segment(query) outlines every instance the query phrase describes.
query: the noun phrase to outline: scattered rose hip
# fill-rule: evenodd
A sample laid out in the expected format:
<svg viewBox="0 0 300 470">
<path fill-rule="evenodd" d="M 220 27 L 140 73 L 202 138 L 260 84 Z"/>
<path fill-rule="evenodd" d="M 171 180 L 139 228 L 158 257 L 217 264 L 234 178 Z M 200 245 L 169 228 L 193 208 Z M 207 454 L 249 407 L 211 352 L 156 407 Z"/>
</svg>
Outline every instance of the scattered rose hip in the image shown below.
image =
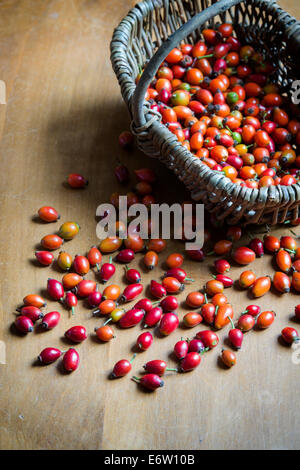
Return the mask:
<svg viewBox="0 0 300 470">
<path fill-rule="evenodd" d="M 50 206 L 42 206 L 38 211 L 38 215 L 40 219 L 46 222 L 56 222 L 60 217 L 59 213 L 56 210 L 56 209 Z"/>
<path fill-rule="evenodd" d="M 148 349 L 152 345 L 153 341 L 153 337 L 151 333 L 149 332 L 144 332 L 139 335 L 136 342 L 137 347 L 140 351 L 144 351 Z"/>
<path fill-rule="evenodd" d="M 63 359 L 63 365 L 66 371 L 68 372 L 72 372 L 76 370 L 78 368 L 80 360 L 78 352 L 75 349 L 71 348 L 64 354 Z"/>
<path fill-rule="evenodd" d="M 221 358 L 224 364 L 229 368 L 237 364 L 235 363 L 237 362 L 235 353 L 227 349 L 228 350 L 223 349 L 221 353 Z"/>
<path fill-rule="evenodd" d="M 132 369 L 132 363 L 136 356 L 136 354 L 134 354 L 129 362 L 127 359 L 124 359 L 120 360 L 114 365 L 111 375 L 112 378 L 116 378 L 123 377 L 129 373 Z"/>
<path fill-rule="evenodd" d="M 161 379 L 159 375 L 149 373 L 140 378 L 139 378 L 135 376 L 132 377 L 132 380 L 136 382 L 145 388 L 152 391 L 156 390 L 158 388 L 163 387 L 164 383 L 162 379 Z"/>
<path fill-rule="evenodd" d="M 81 175 L 76 173 L 73 173 L 68 175 L 67 181 L 70 187 L 76 189 L 80 189 L 85 187 L 88 185 L 88 181 Z"/>
<path fill-rule="evenodd" d="M 63 353 L 62 351 L 56 348 L 50 347 L 49 347 L 42 350 L 38 357 L 38 360 L 43 364 L 50 364 L 54 362 L 58 359 L 60 358 Z"/>
<path fill-rule="evenodd" d="M 300 338 L 297 330 L 291 327 L 286 327 L 281 331 L 281 335 L 283 339 L 287 344 L 291 344 L 295 342 L 299 342 Z"/>
<path fill-rule="evenodd" d="M 284 125 L 278 121 L 285 117 L 285 111 L 271 102 L 276 94 L 271 85 L 269 93 L 258 83 L 263 77 L 248 79 L 250 65 L 245 55 L 253 56 L 251 45 L 231 50 L 233 43 L 225 33 L 227 25 L 221 25 L 219 29 L 224 40 L 216 44 L 197 43 L 184 53 L 181 46 L 173 57 L 174 49 L 160 69 L 151 100 L 158 99 L 157 105 L 163 121 L 184 145 L 213 170 L 221 172 L 236 184 L 253 188 L 277 184 L 288 185 L 298 181 L 298 168 L 300 164 L 285 139 Z M 179 327 L 179 302 L 174 294 L 179 294 L 187 282 L 194 282 L 182 267 L 185 256 L 172 251 L 165 260 L 167 269 L 160 282 L 154 279 L 150 281 L 149 292 L 157 301 L 143 298 L 127 309 L 118 306 L 119 302 L 129 302 L 136 299 L 144 289 L 139 271 L 126 265 L 139 258 L 149 271 L 158 266 L 160 253 L 166 249 L 166 241 L 159 238 L 145 241 L 134 231 L 127 233 L 126 223 L 116 220 L 116 236 L 108 237 L 89 249 L 86 256 L 60 252 L 56 261 L 62 271 L 71 271 L 63 275 L 62 282 L 48 278 L 47 290 L 51 299 L 60 301 L 73 312 L 81 299 L 94 310 L 93 315 L 105 316 L 103 324 L 95 328 L 96 337 L 105 343 L 116 337 L 109 323 L 114 323 L 122 329 L 130 328 L 142 323 L 141 328 L 157 327 L 162 336 L 168 336 Z M 244 246 L 234 246 L 242 236 L 242 227 L 234 226 L 221 231 L 219 240 L 213 241 L 210 229 L 204 230 L 204 248 L 186 251 L 185 255 L 194 261 L 202 261 L 206 254 L 221 256 L 214 261 L 215 275 L 206 281 L 202 292 L 195 290 L 186 296 L 186 306 L 200 311 L 189 311 L 181 317 L 181 327 L 192 328 L 204 322 L 218 331 L 230 324 L 228 338 L 233 348 L 240 349 L 246 332 L 254 328 L 265 329 L 272 325 L 276 315 L 272 310 L 262 311 L 258 305 L 249 305 L 238 319 L 235 326 L 233 322 L 233 308 L 223 290 L 233 286 L 234 280 L 225 273 L 232 269 L 227 257 L 242 267 L 267 254 L 272 254 L 278 270 L 273 276 L 273 287 L 279 292 L 300 291 L 300 250 L 294 237 L 288 236 L 276 237 L 267 233 L 262 240 L 254 237 Z M 219 344 L 219 336 L 212 330 L 202 330 L 192 339 L 182 339 L 174 344 L 173 354 L 180 363 L 178 368 L 169 368 L 164 360 L 150 360 L 143 366 L 147 374 L 140 378 L 134 376 L 133 380 L 152 391 L 164 385 L 161 377 L 166 371 L 187 372 L 196 369 L 201 362 L 202 355 Z M 41 319 L 40 326 L 48 331 L 59 324 L 61 313 L 53 311 L 44 315 L 40 309 L 47 304 L 40 295 L 30 294 L 23 299 L 24 304 L 15 320 L 15 327 L 23 334 L 33 331 L 34 325 Z M 71 240 L 78 234 L 80 227 L 76 222 L 64 222 L 56 234 L 47 235 L 40 241 L 45 251 L 38 251 L 34 254 L 41 265 L 50 266 L 55 259 L 51 251 L 59 248 L 65 240 Z M 155 203 L 154 191 L 157 179 L 153 169 L 144 168 L 134 171 L 137 181 L 127 193 L 128 207 L 139 201 L 148 205 Z M 64 354 L 62 362 L 66 372 L 76 370 L 79 364 L 79 353 L 71 347 L 67 352 L 50 347 L 41 351 L 39 359 L 42 364 L 52 364 Z M 252 270 L 241 272 L 238 282 L 241 288 L 249 288 L 255 298 L 265 295 L 271 288 L 271 276 L 257 277 Z M 116 252 L 115 261 L 125 264 L 125 279 L 129 284 L 123 289 L 117 284 L 107 285 L 100 294 L 94 281 L 83 277 L 94 273 L 105 284 L 117 271 L 111 257 L 103 263 L 103 255 Z M 65 332 L 66 339 L 79 344 L 87 338 L 86 327 L 77 324 Z M 123 359 L 117 362 L 113 368 L 111 378 L 122 377 L 131 372 L 134 355 L 130 361 Z M 148 330 L 137 335 L 136 348 L 145 352 L 153 343 L 153 334 Z M 38 210 L 40 218 L 46 222 L 56 222 L 60 217 L 56 210 L 48 205 Z M 282 338 L 288 345 L 299 340 L 298 331 L 287 326 L 281 333 Z M 121 184 L 127 184 L 130 178 L 128 168 L 120 164 L 115 169 L 116 180 Z M 80 175 L 74 173 L 68 177 L 69 186 L 82 189 L 88 182 Z M 220 358 L 228 368 L 236 364 L 236 354 L 229 350 L 222 350 Z M 228 70 L 228 85 L 226 71 L 236 58 L 239 54 L 242 62 L 236 76 Z M 215 75 L 209 82 L 201 79 L 209 65 Z M 123 147 L 132 141 L 132 134 L 124 132 L 121 139 Z M 109 199 L 118 209 L 119 192 L 114 192 Z M 179 63 L 175 56 L 184 54 L 184 61 L 192 61 L 189 66 Z M 295 306 L 295 317 L 300 320 L 300 306 Z M 300 123 L 297 127 L 297 145 L 300 146 Z M 211 225 L 216 228 L 218 224 L 214 216 L 210 216 Z M 150 234 L 152 223 L 149 217 L 146 228 Z M 209 30 L 205 30 L 205 41 L 209 43 Z M 207 244 L 213 245 L 213 251 L 207 253 Z"/>
<path fill-rule="evenodd" d="M 166 371 L 172 371 L 177 372 L 177 368 L 168 368 L 166 362 L 162 360 L 154 360 L 147 362 L 143 367 L 148 373 L 155 374 L 159 376 L 163 376 Z"/>
<path fill-rule="evenodd" d="M 54 255 L 50 252 L 48 251 L 39 251 L 35 252 L 35 255 L 40 264 L 44 265 L 45 266 L 50 266 L 52 263 L 54 259 Z"/>
</svg>

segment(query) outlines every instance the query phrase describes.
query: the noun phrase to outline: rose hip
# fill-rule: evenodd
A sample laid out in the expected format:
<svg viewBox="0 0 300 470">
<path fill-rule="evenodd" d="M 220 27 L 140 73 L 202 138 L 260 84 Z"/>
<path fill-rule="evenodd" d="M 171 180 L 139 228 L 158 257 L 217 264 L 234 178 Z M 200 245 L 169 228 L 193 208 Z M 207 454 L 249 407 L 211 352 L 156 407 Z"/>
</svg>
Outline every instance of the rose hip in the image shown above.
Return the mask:
<svg viewBox="0 0 300 470">
<path fill-rule="evenodd" d="M 147 374 L 140 378 L 139 378 L 135 376 L 131 379 L 140 384 L 145 388 L 153 391 L 157 389 L 158 388 L 163 387 L 164 383 L 162 379 L 156 374 Z"/>
<path fill-rule="evenodd" d="M 47 251 L 39 251 L 35 252 L 35 255 L 40 264 L 47 266 L 51 265 L 54 259 L 54 255 L 51 252 Z"/>
<path fill-rule="evenodd" d="M 256 279 L 256 280 L 252 286 L 252 293 L 255 298 L 261 297 L 264 295 L 270 290 L 271 286 L 271 281 L 269 276 L 265 276 L 261 277 Z"/>
<path fill-rule="evenodd" d="M 41 325 L 44 329 L 49 330 L 54 328 L 59 323 L 60 319 L 60 313 L 56 311 L 53 311 L 48 313 L 43 317 L 43 321 Z"/>
<path fill-rule="evenodd" d="M 144 256 L 143 261 L 145 265 L 149 270 L 153 270 L 158 263 L 158 256 L 156 252 L 154 251 L 148 251 Z"/>
<path fill-rule="evenodd" d="M 298 320 L 300 320 L 300 304 L 298 304 L 295 308 L 295 315 Z"/>
<path fill-rule="evenodd" d="M 249 314 L 255 317 L 261 312 L 261 308 L 259 306 L 255 305 L 250 305 L 246 307 L 246 308 L 242 313 L 242 315 L 247 314 Z"/>
<path fill-rule="evenodd" d="M 178 293 L 184 289 L 184 284 L 180 283 L 176 278 L 172 277 L 165 277 L 162 282 L 162 286 L 164 287 L 168 294 L 173 294 Z"/>
<path fill-rule="evenodd" d="M 277 237 L 270 235 L 266 235 L 264 238 L 264 246 L 266 250 L 272 253 L 273 253 L 277 252 L 280 248 L 280 241 Z"/>
<path fill-rule="evenodd" d="M 99 275 L 102 282 L 105 283 L 114 275 L 115 271 L 115 267 L 112 263 L 112 258 L 110 257 L 108 263 L 104 263 L 101 267 L 100 272 L 99 270 Z"/>
<path fill-rule="evenodd" d="M 193 352 L 202 353 L 202 352 L 206 351 L 205 345 L 204 344 L 202 340 L 195 338 L 196 339 L 192 339 L 188 344 L 188 352 Z"/>
<path fill-rule="evenodd" d="M 38 308 L 41 308 L 46 306 L 46 302 L 45 301 L 40 295 L 34 294 L 29 294 L 23 298 L 23 302 L 25 306 L 29 305 L 34 306 Z"/>
<path fill-rule="evenodd" d="M 144 319 L 144 328 L 155 326 L 161 319 L 163 313 L 162 308 L 158 307 L 153 307 L 152 309 L 147 312 L 146 313 Z"/>
<path fill-rule="evenodd" d="M 212 303 L 207 303 L 203 305 L 201 310 L 201 314 L 204 320 L 207 324 L 212 326 L 214 323 L 215 314 L 216 310 L 216 306 Z"/>
<path fill-rule="evenodd" d="M 57 259 L 57 263 L 61 270 L 67 271 L 71 268 L 73 260 L 72 261 L 72 256 L 66 252 L 62 251 L 63 252 L 60 252 L 58 257 Z"/>
<path fill-rule="evenodd" d="M 228 317 L 230 321 L 232 327 L 230 330 L 228 334 L 228 337 L 231 343 L 236 349 L 240 349 L 242 345 L 244 335 L 243 334 L 241 330 L 237 328 L 235 328 L 234 324 L 231 318 L 229 317 Z"/>
<path fill-rule="evenodd" d="M 144 351 L 148 349 L 151 345 L 153 341 L 153 337 L 151 333 L 149 332 L 144 332 L 139 335 L 137 339 L 136 344 L 139 350 Z"/>
<path fill-rule="evenodd" d="M 189 307 L 193 308 L 197 308 L 201 307 L 205 300 L 205 296 L 200 292 L 196 291 L 188 294 L 186 298 L 186 303 Z"/>
<path fill-rule="evenodd" d="M 21 314 L 22 315 L 27 317 L 34 323 L 38 320 L 42 318 L 43 318 L 43 314 L 39 308 L 38 307 L 30 306 L 26 306 L 22 307 L 20 312 Z"/>
<path fill-rule="evenodd" d="M 44 236 L 41 241 L 41 245 L 47 250 L 55 250 L 59 248 L 63 243 L 64 241 L 62 238 L 55 234 L 50 234 L 45 236 Z"/>
<path fill-rule="evenodd" d="M 117 180 L 120 184 L 127 184 L 129 180 L 129 173 L 128 168 L 124 165 L 120 164 L 115 168 L 114 173 Z"/>
<path fill-rule="evenodd" d="M 202 249 L 197 249 L 199 250 L 186 250 L 186 252 L 189 258 L 196 261 L 203 261 L 205 255 Z"/>
<path fill-rule="evenodd" d="M 71 372 L 75 371 L 78 368 L 79 364 L 80 361 L 78 352 L 75 349 L 71 348 L 64 354 L 63 361 L 63 365 L 66 371 Z"/>
<path fill-rule="evenodd" d="M 238 321 L 238 323 L 237 325 L 240 330 L 244 332 L 250 331 L 255 325 L 255 319 L 252 315 L 248 314 L 242 314 Z"/>
<path fill-rule="evenodd" d="M 71 292 L 67 292 L 64 299 L 65 303 L 66 306 L 71 309 L 72 315 L 76 314 L 75 313 L 75 307 L 77 306 L 78 302 L 78 300 L 75 294 Z"/>
<path fill-rule="evenodd" d="M 98 291 L 97 290 L 90 293 L 87 299 L 88 303 L 91 308 L 95 308 L 98 307 L 101 302 L 102 298 L 102 294 Z"/>
<path fill-rule="evenodd" d="M 150 284 L 150 292 L 153 296 L 154 297 L 159 299 L 165 296 L 166 296 L 167 292 L 165 288 L 155 280 L 152 280 Z"/>
<path fill-rule="evenodd" d="M 233 283 L 233 280 L 229 277 L 222 274 L 217 274 L 219 275 L 213 276 L 216 280 L 221 282 L 224 286 L 225 288 L 232 287 Z"/>
<path fill-rule="evenodd" d="M 224 259 L 219 259 L 214 262 L 214 264 L 215 268 L 218 274 L 224 274 L 230 270 L 230 265 L 228 261 Z"/>
<path fill-rule="evenodd" d="M 53 222 L 57 221 L 60 217 L 60 216 L 56 210 L 53 207 L 49 206 L 42 206 L 38 211 L 38 215 L 40 219 L 46 222 Z"/>
<path fill-rule="evenodd" d="M 113 329 L 108 325 L 104 325 L 98 328 L 96 327 L 94 330 L 98 338 L 99 339 L 104 342 L 107 342 L 114 338 L 115 338 Z"/>
<path fill-rule="evenodd" d="M 38 360 L 43 364 L 50 364 L 54 362 L 59 358 L 61 357 L 62 353 L 62 351 L 56 348 L 50 347 L 48 347 L 41 351 L 41 352 L 38 357 Z"/>
<path fill-rule="evenodd" d="M 147 168 L 141 168 L 143 169 L 134 170 L 134 172 L 138 180 L 139 181 L 146 182 L 152 184 L 156 182 L 156 176 L 155 172 L 151 169 Z"/>
<path fill-rule="evenodd" d="M 70 240 L 74 238 L 78 233 L 80 229 L 80 226 L 75 222 L 70 221 L 62 224 L 59 229 L 58 234 L 65 240 Z"/>
<path fill-rule="evenodd" d="M 300 338 L 297 330 L 291 327 L 286 327 L 281 331 L 281 335 L 283 339 L 287 344 L 291 344 L 295 342 L 299 342 Z"/>
<path fill-rule="evenodd" d="M 130 131 L 122 131 L 119 136 L 118 140 L 121 147 L 126 148 L 130 147 L 133 143 L 134 140 L 133 135 Z"/>
<path fill-rule="evenodd" d="M 63 276 L 62 281 L 63 285 L 65 290 L 69 290 L 74 288 L 83 280 L 82 276 L 80 276 L 76 273 L 68 273 Z"/>
<path fill-rule="evenodd" d="M 132 284 L 126 287 L 123 292 L 120 298 L 120 302 L 128 302 L 135 299 L 139 295 L 140 295 L 143 289 L 143 286 L 139 283 L 135 283 L 137 284 Z"/>
<path fill-rule="evenodd" d="M 111 374 L 111 377 L 114 378 L 124 377 L 126 375 L 132 370 L 132 363 L 133 361 L 136 356 L 136 354 L 134 354 L 129 362 L 127 359 L 125 359 L 119 360 L 115 365 Z"/>
<path fill-rule="evenodd" d="M 222 349 L 221 358 L 223 362 L 226 366 L 230 368 L 236 364 L 236 357 L 235 353 L 229 350 Z"/>
<path fill-rule="evenodd" d="M 126 280 L 131 284 L 133 284 L 140 283 L 141 279 L 141 277 L 140 273 L 137 269 L 131 268 L 130 269 L 126 266 L 125 268 L 126 272 Z"/>
<path fill-rule="evenodd" d="M 74 342 L 79 343 L 83 341 L 87 338 L 87 334 L 86 329 L 84 326 L 73 326 L 65 332 L 65 337 Z"/>
<path fill-rule="evenodd" d="M 218 293 L 222 293 L 224 289 L 224 286 L 222 282 L 214 279 L 207 281 L 205 285 L 205 291 L 209 296 L 213 296 Z"/>
<path fill-rule="evenodd" d="M 174 346 L 173 352 L 178 359 L 181 360 L 185 357 L 189 350 L 189 343 L 186 341 L 182 339 L 181 340 L 177 342 Z"/>
<path fill-rule="evenodd" d="M 75 189 L 83 188 L 88 185 L 88 181 L 81 175 L 76 173 L 73 173 L 68 175 L 68 179 L 67 179 L 69 186 Z"/>
<path fill-rule="evenodd" d="M 257 238 L 255 238 L 251 240 L 249 244 L 249 248 L 254 251 L 255 255 L 258 257 L 262 257 L 264 254 L 264 246 L 263 242 L 259 239 Z"/>
<path fill-rule="evenodd" d="M 205 347 L 211 349 L 217 346 L 219 342 L 219 338 L 215 332 L 208 330 L 202 330 L 196 334 L 196 338 L 201 340 L 204 343 Z"/>
<path fill-rule="evenodd" d="M 291 283 L 290 278 L 285 273 L 277 271 L 274 275 L 273 278 L 273 285 L 278 292 L 283 293 L 287 293 L 290 291 Z"/>
<path fill-rule="evenodd" d="M 275 312 L 271 311 L 265 311 L 261 313 L 258 315 L 256 322 L 257 327 L 261 329 L 265 329 L 269 327 L 274 322 L 275 318 Z"/>
<path fill-rule="evenodd" d="M 18 331 L 25 334 L 25 333 L 32 332 L 34 326 L 32 321 L 29 317 L 22 315 L 17 317 L 14 323 Z"/>
<path fill-rule="evenodd" d="M 187 275 L 186 271 L 181 268 L 171 268 L 165 273 L 165 277 L 173 277 L 177 279 L 180 283 L 183 283 L 187 281 L 194 282 L 194 279 L 189 278 Z"/>
<path fill-rule="evenodd" d="M 194 312 L 188 312 L 188 313 L 184 315 L 183 320 L 184 325 L 187 327 L 191 328 L 196 326 L 202 322 L 203 321 L 203 317 L 198 313 Z"/>
<path fill-rule="evenodd" d="M 125 313 L 120 319 L 119 324 L 121 328 L 129 328 L 134 326 L 141 322 L 145 314 L 145 311 L 141 309 L 133 308 Z"/>
<path fill-rule="evenodd" d="M 102 260 L 102 255 L 101 253 L 96 246 L 92 246 L 89 251 L 87 255 L 87 258 L 89 262 L 92 267 L 96 266 L 98 273 L 100 270 L 100 264 Z"/>
<path fill-rule="evenodd" d="M 134 308 L 141 309 L 145 311 L 146 313 L 153 309 L 153 307 L 152 303 L 149 299 L 145 298 L 141 299 L 134 305 Z"/>
<path fill-rule="evenodd" d="M 116 308 L 116 303 L 108 298 L 100 303 L 98 308 L 93 311 L 93 316 L 94 316 L 100 313 L 102 315 L 107 315 L 112 313 Z M 121 309 L 119 310 L 123 310 L 125 309 Z"/>
<path fill-rule="evenodd" d="M 281 248 L 276 254 L 275 256 L 277 265 L 279 269 L 285 273 L 289 273 L 290 270 L 292 266 L 292 262 L 290 254 L 285 250 Z"/>
<path fill-rule="evenodd" d="M 164 314 L 160 321 L 159 328 L 159 330 L 161 334 L 166 336 L 170 334 L 177 328 L 179 324 L 179 320 L 177 314 L 173 313 L 167 313 L 165 314 Z"/>
<path fill-rule="evenodd" d="M 255 252 L 251 249 L 247 247 L 239 247 L 234 250 L 232 254 L 234 261 L 241 265 L 246 265 L 254 261 L 255 257 Z"/>
<path fill-rule="evenodd" d="M 62 283 L 54 279 L 48 279 L 47 284 L 47 290 L 50 296 L 53 300 L 57 300 L 62 301 L 64 296 L 64 289 Z"/>
<path fill-rule="evenodd" d="M 130 263 L 135 258 L 135 254 L 133 250 L 129 249 L 124 249 L 120 251 L 115 258 L 116 261 L 123 263 Z"/>
<path fill-rule="evenodd" d="M 164 313 L 171 312 L 177 309 L 179 305 L 178 301 L 175 296 L 167 296 L 161 300 L 159 305 L 162 309 Z"/>
<path fill-rule="evenodd" d="M 180 365 L 180 368 L 182 372 L 186 372 L 194 370 L 197 366 L 198 367 L 201 362 L 201 355 L 197 352 L 188 352 L 188 353 L 182 361 Z"/>
<path fill-rule="evenodd" d="M 78 283 L 75 289 L 76 291 L 76 293 L 79 297 L 84 298 L 88 297 L 92 291 L 93 292 L 97 290 L 96 289 L 97 286 L 95 281 L 83 279 L 83 280 Z"/>
<path fill-rule="evenodd" d="M 85 256 L 80 255 L 76 255 L 73 262 L 73 267 L 77 274 L 83 276 L 89 272 L 90 268 L 90 264 L 88 260 Z"/>
<path fill-rule="evenodd" d="M 155 375 L 162 376 L 167 371 L 173 371 L 177 372 L 177 368 L 168 368 L 166 362 L 162 360 L 154 360 L 147 362 L 143 367 L 148 373 L 157 374 Z"/>
</svg>

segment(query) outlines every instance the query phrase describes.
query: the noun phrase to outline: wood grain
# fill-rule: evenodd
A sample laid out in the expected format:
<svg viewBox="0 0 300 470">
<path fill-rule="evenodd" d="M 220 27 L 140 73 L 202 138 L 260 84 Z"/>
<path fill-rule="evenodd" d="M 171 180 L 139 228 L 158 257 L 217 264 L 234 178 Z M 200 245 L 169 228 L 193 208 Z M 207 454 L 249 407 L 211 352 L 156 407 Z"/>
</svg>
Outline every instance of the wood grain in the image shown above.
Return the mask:
<svg viewBox="0 0 300 470">
<path fill-rule="evenodd" d="M 34 221 L 33 217 L 39 207 L 46 204 L 52 205 L 60 211 L 63 221 L 76 220 L 82 228 L 79 236 L 64 247 L 73 255 L 84 252 L 97 241 L 95 214 L 97 205 L 107 200 L 113 190 L 120 190 L 111 171 L 119 158 L 132 169 L 148 165 L 156 169 L 165 184 L 159 190 L 158 199 L 170 201 L 184 200 L 186 194 L 173 175 L 155 161 L 149 159 L 137 151 L 125 152 L 118 147 L 117 138 L 119 132 L 130 125 L 109 60 L 109 43 L 112 31 L 134 2 L 119 0 L 109 2 L 86 0 L 61 1 L 55 0 L 29 2 L 25 0 L 7 0 L 0 3 L 0 77 L 7 85 L 7 105 L 0 105 L 1 205 L 1 339 L 6 342 L 7 364 L 0 366 L 0 448 L 5 449 L 295 449 L 300 445 L 299 366 L 292 364 L 292 350 L 279 344 L 278 335 L 283 325 L 295 325 L 290 319 L 298 299 L 296 295 L 279 296 L 271 292 L 259 302 L 262 307 L 276 309 L 277 315 L 276 324 L 268 331 L 248 333 L 243 350 L 238 353 L 238 365 L 229 372 L 218 366 L 216 350 L 207 354 L 198 370 L 194 374 L 167 375 L 164 389 L 152 394 L 143 392 L 128 379 L 108 381 L 107 377 L 114 363 L 122 357 L 130 357 L 139 328 L 126 331 L 116 330 L 117 338 L 107 345 L 98 344 L 92 333 L 94 326 L 102 322 L 91 318 L 90 310 L 80 306 L 75 317 L 70 319 L 67 311 L 61 308 L 62 320 L 58 328 L 49 332 L 36 332 L 24 338 L 14 334 L 10 327 L 14 317 L 14 311 L 27 293 L 43 291 L 49 276 L 60 278 L 62 274 L 54 268 L 39 268 L 33 260 L 35 248 L 42 236 L 58 229 L 59 223 L 48 225 Z M 71 375 L 64 375 L 59 364 L 46 367 L 35 366 L 34 359 L 45 346 L 68 347 L 62 337 L 65 330 L 74 324 L 85 324 L 90 334 L 88 340 L 77 347 L 81 357 L 81 368 Z M 145 362 L 153 358 L 167 359 L 170 364 L 176 364 L 170 355 L 174 342 L 181 336 L 192 336 L 192 332 L 181 329 L 166 339 L 157 338 L 149 351 L 139 354 L 134 363 L 134 371 L 138 373 Z M 204 263 L 186 262 L 186 269 L 197 280 L 179 296 L 182 301 L 187 292 L 201 287 L 210 274 L 211 258 Z M 83 191 L 72 191 L 62 183 L 70 172 L 83 173 L 89 180 L 89 187 Z M 229 294 L 237 315 L 251 302 L 246 293 L 235 290 Z M 272 273 L 271 259 L 267 256 L 252 267 L 257 274 Z M 291 0 L 279 2 L 283 7 L 300 18 L 299 6 Z M 158 279 L 165 256 L 161 256 L 160 267 L 152 274 L 142 273 L 146 284 L 154 274 Z M 234 267 L 232 273 L 235 280 L 243 269 Z M 183 246 L 169 243 L 169 249 L 183 250 Z M 48 301 L 48 311 L 57 308 L 57 303 Z M 122 282 L 122 269 L 118 268 L 116 280 Z M 180 318 L 187 310 L 182 306 L 179 311 Z M 221 346 L 227 333 L 221 332 Z"/>
</svg>

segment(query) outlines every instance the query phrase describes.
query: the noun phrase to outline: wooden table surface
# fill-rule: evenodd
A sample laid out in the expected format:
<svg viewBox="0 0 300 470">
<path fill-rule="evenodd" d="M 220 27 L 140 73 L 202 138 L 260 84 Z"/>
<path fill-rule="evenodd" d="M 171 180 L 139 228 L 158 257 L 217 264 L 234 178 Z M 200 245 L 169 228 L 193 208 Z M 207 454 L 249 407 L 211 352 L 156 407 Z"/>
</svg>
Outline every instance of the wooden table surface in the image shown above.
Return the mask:
<svg viewBox="0 0 300 470">
<path fill-rule="evenodd" d="M 278 343 L 278 335 L 284 325 L 296 326 L 290 317 L 299 298 L 293 294 L 282 296 L 270 293 L 258 301 L 262 307 L 277 310 L 276 323 L 269 330 L 249 333 L 238 356 L 238 365 L 230 371 L 218 366 L 218 358 L 226 333 L 222 330 L 219 350 L 207 353 L 199 369 L 193 373 L 166 376 L 164 388 L 154 393 L 145 393 L 128 378 L 112 381 L 106 380 L 113 364 L 122 357 L 130 357 L 139 328 L 123 331 L 116 329 L 117 338 L 108 344 L 100 344 L 91 332 L 102 320 L 93 318 L 89 310 L 80 306 L 72 320 L 63 306 L 61 323 L 55 330 L 19 337 L 11 328 L 15 309 L 26 294 L 43 292 L 48 277 L 62 277 L 58 269 L 37 267 L 33 253 L 42 236 L 56 230 L 60 223 L 48 225 L 32 220 L 41 205 L 54 205 L 62 215 L 61 221 L 76 220 L 81 226 L 80 235 L 65 247 L 73 255 L 84 252 L 97 241 L 95 213 L 98 204 L 107 201 L 112 191 L 119 189 L 112 172 L 118 158 L 132 169 L 145 166 L 156 168 L 165 184 L 158 195 L 163 200 L 183 200 L 186 196 L 181 185 L 166 169 L 137 151 L 126 152 L 119 148 L 117 138 L 121 130 L 128 128 L 129 121 L 109 59 L 109 43 L 113 29 L 132 5 L 132 1 L 36 0 L 5 0 L 0 3 L 0 78 L 6 82 L 8 104 L 0 106 L 1 160 L 1 299 L 2 339 L 6 345 L 6 365 L 0 365 L 0 448 L 6 449 L 296 449 L 300 446 L 299 366 L 292 363 L 292 350 Z M 44 367 L 36 366 L 34 359 L 45 346 L 67 348 L 62 334 L 69 326 L 83 323 L 90 333 L 88 339 L 77 347 L 81 357 L 80 369 L 71 375 L 64 375 L 59 364 Z M 176 363 L 170 355 L 174 342 L 181 336 L 192 336 L 193 332 L 180 329 L 168 338 L 157 338 L 148 352 L 138 354 L 133 369 L 138 375 L 145 361 L 155 358 L 166 359 L 173 367 Z M 197 281 L 179 296 L 182 301 L 187 292 L 200 288 L 209 276 L 212 258 L 201 264 L 186 262 L 186 268 Z M 83 173 L 89 180 L 89 187 L 83 191 L 70 190 L 62 183 L 70 172 Z M 251 301 L 245 292 L 232 289 L 229 295 L 237 316 Z M 272 273 L 271 257 L 267 256 L 252 266 L 257 274 Z M 296 1 L 286 0 L 279 3 L 300 19 L 300 9 Z M 154 275 L 158 280 L 162 266 L 151 274 L 142 273 L 145 284 Z M 236 280 L 243 268 L 233 268 L 232 275 Z M 48 301 L 48 311 L 56 309 L 58 304 Z M 170 245 L 169 249 L 183 250 L 182 244 Z M 118 268 L 116 280 L 122 282 L 122 269 Z M 182 305 L 178 312 L 181 318 L 186 310 Z M 95 279 L 94 272 L 87 276 Z"/>
</svg>

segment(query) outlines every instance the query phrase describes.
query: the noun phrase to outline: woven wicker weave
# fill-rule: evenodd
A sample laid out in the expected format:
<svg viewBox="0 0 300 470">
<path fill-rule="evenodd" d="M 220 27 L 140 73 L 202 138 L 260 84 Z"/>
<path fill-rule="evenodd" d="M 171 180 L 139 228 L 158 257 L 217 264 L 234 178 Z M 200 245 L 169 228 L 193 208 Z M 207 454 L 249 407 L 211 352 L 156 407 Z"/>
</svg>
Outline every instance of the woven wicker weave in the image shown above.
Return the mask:
<svg viewBox="0 0 300 470">
<path fill-rule="evenodd" d="M 132 116 L 132 130 L 136 134 L 139 147 L 148 155 L 158 158 L 174 171 L 189 190 L 194 200 L 204 202 L 206 209 L 215 215 L 220 222 L 225 220 L 229 224 L 267 223 L 271 225 L 298 218 L 300 199 L 300 183 L 289 186 L 273 186 L 257 189 L 251 189 L 233 184 L 228 178 L 210 169 L 178 142 L 177 138 L 160 122 L 161 116 L 149 109 L 149 104 L 144 99 L 146 91 L 160 65 L 172 48 L 184 40 L 194 43 L 198 39 L 203 28 L 222 22 L 232 22 L 238 38 L 244 43 L 250 43 L 267 56 L 276 67 L 272 80 L 280 84 L 290 99 L 292 81 L 300 78 L 299 56 L 300 50 L 300 23 L 283 10 L 272 0 L 145 0 L 134 7 L 122 21 L 114 32 L 111 44 L 111 61 L 120 85 L 122 94 Z M 146 67 L 137 86 L 134 82 L 141 67 Z"/>
</svg>

